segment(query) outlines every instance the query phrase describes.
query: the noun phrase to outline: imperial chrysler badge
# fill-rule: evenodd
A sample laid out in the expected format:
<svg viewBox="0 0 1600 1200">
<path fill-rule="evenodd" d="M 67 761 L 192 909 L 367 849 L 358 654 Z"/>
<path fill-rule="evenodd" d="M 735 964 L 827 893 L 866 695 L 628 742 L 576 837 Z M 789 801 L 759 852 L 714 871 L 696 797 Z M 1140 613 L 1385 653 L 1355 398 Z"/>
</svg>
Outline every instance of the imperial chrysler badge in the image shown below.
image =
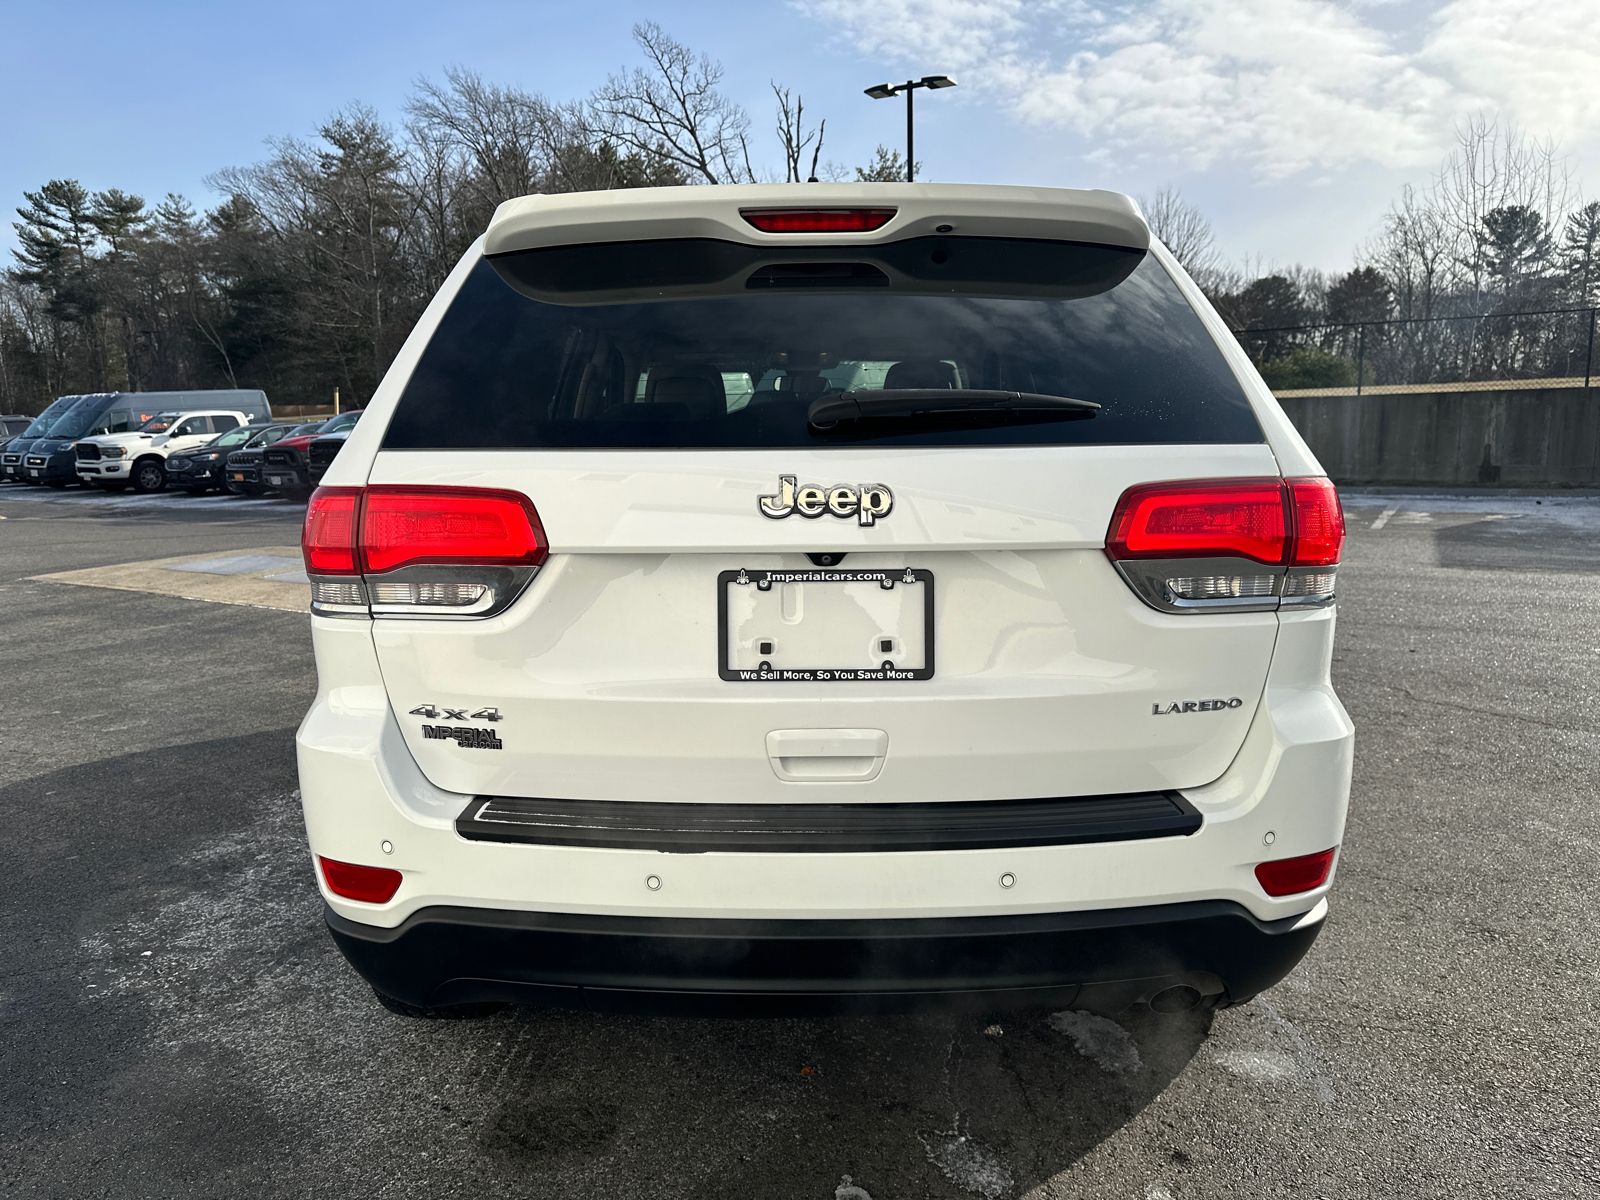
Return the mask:
<svg viewBox="0 0 1600 1200">
<path fill-rule="evenodd" d="M 855 517 L 861 526 L 870 526 L 891 512 L 893 505 L 893 494 L 887 486 L 879 483 L 821 485 L 813 484 L 797 484 L 797 476 L 781 475 L 777 493 L 758 496 L 758 507 L 763 515 L 772 519 L 781 519 L 796 514 L 808 519 L 814 519 L 826 513 L 840 519 Z"/>
</svg>

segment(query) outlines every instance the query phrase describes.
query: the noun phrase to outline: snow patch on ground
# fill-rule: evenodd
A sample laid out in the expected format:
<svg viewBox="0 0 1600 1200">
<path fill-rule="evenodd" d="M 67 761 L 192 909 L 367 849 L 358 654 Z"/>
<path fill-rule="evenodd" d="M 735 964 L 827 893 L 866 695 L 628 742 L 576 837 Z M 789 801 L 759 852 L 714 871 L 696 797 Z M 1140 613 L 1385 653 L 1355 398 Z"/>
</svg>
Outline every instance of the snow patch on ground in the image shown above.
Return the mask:
<svg viewBox="0 0 1600 1200">
<path fill-rule="evenodd" d="M 1334 1093 L 1333 1085 L 1321 1069 L 1318 1057 L 1309 1042 L 1298 1028 L 1279 1013 L 1276 1007 L 1264 996 L 1258 996 L 1254 1001 L 1294 1046 L 1297 1078 L 1323 1103 L 1331 1103 Z"/>
<path fill-rule="evenodd" d="M 864 1189 L 853 1184 L 851 1176 L 847 1174 L 842 1176 L 840 1185 L 835 1189 L 834 1200 L 872 1200 L 870 1194 Z"/>
<path fill-rule="evenodd" d="M 1295 1079 L 1299 1074 L 1299 1068 L 1292 1056 L 1276 1051 L 1250 1050 L 1231 1050 L 1218 1053 L 1213 1057 L 1217 1063 L 1233 1074 L 1257 1083 L 1276 1083 Z"/>
<path fill-rule="evenodd" d="M 1013 1185 L 1014 1180 L 1004 1161 L 993 1151 L 958 1131 L 918 1132 L 928 1158 L 947 1178 L 966 1191 L 993 1200 L 1005 1194 Z"/>
<path fill-rule="evenodd" d="M 1175 1200 L 1173 1194 L 1162 1185 L 1155 1183 L 1148 1183 L 1145 1190 L 1145 1200 Z"/>
<path fill-rule="evenodd" d="M 1050 1015 L 1049 1022 L 1053 1029 L 1072 1038 L 1077 1051 L 1109 1074 L 1125 1074 L 1139 1070 L 1142 1065 L 1137 1046 L 1131 1036 L 1121 1026 L 1106 1018 L 1082 1011 L 1064 1010 Z"/>
</svg>

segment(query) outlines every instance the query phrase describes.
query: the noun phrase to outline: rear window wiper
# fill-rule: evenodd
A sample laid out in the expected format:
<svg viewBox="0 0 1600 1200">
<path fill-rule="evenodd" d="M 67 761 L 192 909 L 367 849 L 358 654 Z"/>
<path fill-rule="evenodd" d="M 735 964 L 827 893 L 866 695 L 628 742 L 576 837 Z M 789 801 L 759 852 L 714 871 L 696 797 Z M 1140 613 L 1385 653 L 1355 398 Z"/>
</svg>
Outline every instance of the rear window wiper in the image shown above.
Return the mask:
<svg viewBox="0 0 1600 1200">
<path fill-rule="evenodd" d="M 840 422 L 876 418 L 928 415 L 970 415 L 1024 413 L 1072 418 L 1091 417 L 1103 406 L 1096 403 L 1070 397 L 1001 390 L 933 388 L 864 389 L 823 396 L 808 406 L 808 424 L 817 428 L 831 428 Z"/>
</svg>

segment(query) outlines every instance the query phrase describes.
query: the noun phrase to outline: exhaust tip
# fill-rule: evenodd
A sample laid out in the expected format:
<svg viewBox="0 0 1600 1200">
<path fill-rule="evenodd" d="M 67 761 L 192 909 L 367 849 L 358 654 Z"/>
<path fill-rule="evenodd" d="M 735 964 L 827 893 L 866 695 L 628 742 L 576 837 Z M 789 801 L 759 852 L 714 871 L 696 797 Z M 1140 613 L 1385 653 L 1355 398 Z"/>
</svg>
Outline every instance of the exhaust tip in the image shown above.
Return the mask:
<svg viewBox="0 0 1600 1200">
<path fill-rule="evenodd" d="M 1201 1001 L 1201 994 L 1196 988 L 1186 985 L 1175 985 L 1159 992 L 1150 998 L 1149 1003 L 1150 1008 L 1157 1013 L 1170 1014 L 1185 1012 L 1194 1008 Z"/>
</svg>

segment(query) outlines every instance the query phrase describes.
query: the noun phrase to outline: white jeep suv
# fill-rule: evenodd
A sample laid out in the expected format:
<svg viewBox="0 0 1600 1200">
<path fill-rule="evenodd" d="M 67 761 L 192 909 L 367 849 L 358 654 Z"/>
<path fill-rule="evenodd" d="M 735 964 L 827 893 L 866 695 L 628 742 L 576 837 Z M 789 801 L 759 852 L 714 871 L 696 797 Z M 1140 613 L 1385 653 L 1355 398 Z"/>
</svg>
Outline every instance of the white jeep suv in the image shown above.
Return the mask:
<svg viewBox="0 0 1600 1200">
<path fill-rule="evenodd" d="M 235 410 L 168 411 L 153 416 L 135 430 L 80 439 L 75 445 L 75 471 L 82 482 L 116 489 L 131 484 L 136 492 L 146 493 L 162 491 L 166 485 L 165 459 L 173 453 L 203 445 L 221 433 L 249 422 L 249 415 Z"/>
<path fill-rule="evenodd" d="M 308 507 L 304 537 L 320 691 L 297 736 L 305 820 L 333 938 L 390 1009 L 414 1015 L 470 1014 L 512 1001 L 660 1012 L 771 1013 L 1048 1004 L 1108 1012 L 1238 1004 L 1285 976 L 1319 933 L 1347 806 L 1353 729 L 1328 679 L 1343 521 L 1336 492 L 1221 321 L 1124 195 L 993 186 L 810 184 L 669 188 L 525 198 L 502 205 L 427 309 Z"/>
</svg>

